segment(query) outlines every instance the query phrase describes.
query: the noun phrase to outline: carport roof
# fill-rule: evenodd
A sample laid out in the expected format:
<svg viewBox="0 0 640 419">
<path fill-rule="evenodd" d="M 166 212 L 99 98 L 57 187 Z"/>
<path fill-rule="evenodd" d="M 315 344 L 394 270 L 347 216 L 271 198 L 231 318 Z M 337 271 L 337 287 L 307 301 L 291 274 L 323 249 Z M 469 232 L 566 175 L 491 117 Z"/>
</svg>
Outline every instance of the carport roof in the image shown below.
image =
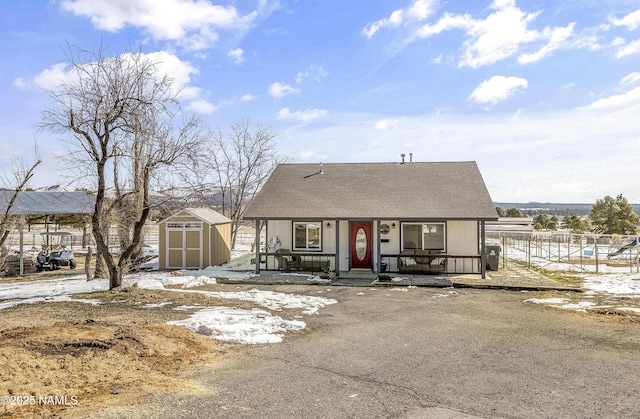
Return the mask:
<svg viewBox="0 0 640 419">
<path fill-rule="evenodd" d="M 95 197 L 85 192 L 20 192 L 16 201 L 10 212 L 11 215 L 51 215 L 74 214 L 89 214 L 93 213 L 95 202 Z M 15 191 L 9 190 L 4 190 L 0 192 L 0 210 L 4 213 Z"/>
</svg>

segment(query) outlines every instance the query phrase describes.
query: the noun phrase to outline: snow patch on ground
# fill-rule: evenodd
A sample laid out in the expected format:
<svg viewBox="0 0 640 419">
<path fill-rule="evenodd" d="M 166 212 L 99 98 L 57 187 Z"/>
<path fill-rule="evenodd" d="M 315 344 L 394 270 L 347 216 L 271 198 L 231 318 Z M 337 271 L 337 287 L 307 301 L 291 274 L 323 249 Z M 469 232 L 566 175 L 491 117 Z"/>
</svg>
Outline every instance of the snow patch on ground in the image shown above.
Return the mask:
<svg viewBox="0 0 640 419">
<path fill-rule="evenodd" d="M 283 293 L 254 289 L 242 292 L 216 292 L 190 289 L 201 286 L 217 284 L 217 278 L 247 279 L 256 275 L 248 272 L 236 272 L 216 267 L 198 271 L 181 271 L 182 275 L 160 272 L 130 274 L 123 279 L 123 286 L 136 286 L 143 289 L 198 293 L 218 298 L 252 302 L 273 311 L 281 311 L 285 309 L 296 309 L 307 315 L 314 314 L 328 305 L 337 303 L 336 300 L 322 297 Z M 217 339 L 229 342 L 253 344 L 258 343 L 273 343 L 282 341 L 282 334 L 288 331 L 305 329 L 306 324 L 298 320 L 285 320 L 261 309 L 246 310 L 224 307 L 180 306 L 175 310 L 197 310 L 186 320 L 171 323 L 186 327 Z M 9 300 L 0 304 L 0 310 L 22 304 L 65 301 L 99 304 L 100 300 L 72 299 L 71 295 L 109 290 L 109 282 L 105 279 L 87 281 L 84 276 L 75 276 L 71 278 L 0 284 L 0 300 Z M 161 307 L 172 303 L 168 301 L 143 306 L 150 309 Z M 181 289 L 167 288 L 181 285 Z"/>
<path fill-rule="evenodd" d="M 284 320 L 278 316 L 273 316 L 267 311 L 255 309 L 249 310 L 225 307 L 213 307 L 200 310 L 192 314 L 188 319 L 168 322 L 168 324 L 186 327 L 194 331 L 225 342 L 245 344 L 278 343 L 282 341 L 282 334 L 288 331 L 296 331 L 304 329 L 307 325 L 303 322 L 296 320 Z"/>
<path fill-rule="evenodd" d="M 553 271 L 567 271 L 572 272 L 583 280 L 582 284 L 583 294 L 574 301 L 557 302 L 553 299 L 544 299 L 539 302 L 534 299 L 526 300 L 526 302 L 549 305 L 558 308 L 583 312 L 597 308 L 604 308 L 604 306 L 599 306 L 591 301 L 583 301 L 601 296 L 615 299 L 620 298 L 621 304 L 629 304 L 629 298 L 637 299 L 640 307 L 640 266 L 628 267 L 609 266 L 603 263 L 599 264 L 598 269 L 599 273 L 595 273 L 595 265 L 584 265 L 584 270 L 580 270 L 578 266 L 566 263 L 551 262 L 546 259 L 532 256 L 529 260 L 532 266 Z M 508 248 L 506 254 L 509 259 L 527 261 L 527 254 L 517 249 Z M 640 308 L 627 307 L 633 310 L 625 310 L 633 313 L 640 313 Z M 623 310 L 626 307 L 617 306 L 605 306 Z"/>
</svg>

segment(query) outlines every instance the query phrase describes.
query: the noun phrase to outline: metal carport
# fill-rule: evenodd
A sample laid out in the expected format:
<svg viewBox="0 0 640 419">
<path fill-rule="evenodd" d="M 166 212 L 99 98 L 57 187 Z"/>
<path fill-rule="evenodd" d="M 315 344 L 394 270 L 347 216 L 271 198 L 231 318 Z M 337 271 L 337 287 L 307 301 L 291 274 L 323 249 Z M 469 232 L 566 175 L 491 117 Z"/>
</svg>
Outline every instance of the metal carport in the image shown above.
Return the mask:
<svg viewBox="0 0 640 419">
<path fill-rule="evenodd" d="M 18 193 L 17 198 L 11 210 L 7 213 L 7 208 L 11 200 L 15 193 L 13 190 L 2 190 L 0 193 L 0 210 L 4 214 L 11 216 L 20 216 L 21 220 L 20 225 L 20 274 L 23 274 L 23 234 L 24 218 L 31 216 L 45 216 L 45 223 L 49 216 L 62 215 L 87 215 L 93 213 L 95 204 L 95 197 L 86 192 L 79 191 L 69 192 L 31 192 L 25 191 Z"/>
</svg>

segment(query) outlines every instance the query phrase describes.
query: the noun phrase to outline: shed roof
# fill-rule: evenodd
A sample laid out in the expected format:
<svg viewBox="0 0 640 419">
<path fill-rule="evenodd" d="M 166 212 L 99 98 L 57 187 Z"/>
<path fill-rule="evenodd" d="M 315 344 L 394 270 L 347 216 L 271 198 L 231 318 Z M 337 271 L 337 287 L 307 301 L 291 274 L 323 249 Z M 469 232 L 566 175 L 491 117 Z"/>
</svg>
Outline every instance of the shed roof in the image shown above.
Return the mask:
<svg viewBox="0 0 640 419">
<path fill-rule="evenodd" d="M 197 218 L 206 223 L 211 225 L 224 224 L 230 223 L 233 221 L 221 214 L 211 209 L 207 208 L 185 208 L 170 216 L 165 219 L 160 221 L 159 223 L 165 222 L 175 217 L 182 216 L 186 213 Z"/>
<path fill-rule="evenodd" d="M 347 163 L 323 164 L 321 173 L 317 164 L 282 164 L 277 167 L 246 210 L 244 219 L 394 219 L 407 220 L 442 219 L 498 220 L 497 213 L 480 172 L 475 162 L 412 162 L 408 163 Z"/>
<path fill-rule="evenodd" d="M 13 215 L 48 215 L 71 214 L 90 214 L 94 212 L 95 197 L 84 192 L 30 192 L 24 191 L 19 193 L 16 201 L 10 212 Z M 10 190 L 0 190 L 0 211 L 4 212 L 15 192 Z"/>
</svg>

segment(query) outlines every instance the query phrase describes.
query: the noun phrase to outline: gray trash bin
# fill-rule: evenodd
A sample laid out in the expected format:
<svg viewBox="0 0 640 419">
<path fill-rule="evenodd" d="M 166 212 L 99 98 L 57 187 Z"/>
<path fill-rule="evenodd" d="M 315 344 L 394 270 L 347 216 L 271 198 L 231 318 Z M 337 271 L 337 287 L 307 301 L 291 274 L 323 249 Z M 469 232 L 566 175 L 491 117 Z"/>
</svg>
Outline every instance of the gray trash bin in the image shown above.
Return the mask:
<svg viewBox="0 0 640 419">
<path fill-rule="evenodd" d="M 499 260 L 500 252 L 500 245 L 485 245 L 486 253 L 486 269 L 493 271 L 498 271 Z"/>
</svg>

